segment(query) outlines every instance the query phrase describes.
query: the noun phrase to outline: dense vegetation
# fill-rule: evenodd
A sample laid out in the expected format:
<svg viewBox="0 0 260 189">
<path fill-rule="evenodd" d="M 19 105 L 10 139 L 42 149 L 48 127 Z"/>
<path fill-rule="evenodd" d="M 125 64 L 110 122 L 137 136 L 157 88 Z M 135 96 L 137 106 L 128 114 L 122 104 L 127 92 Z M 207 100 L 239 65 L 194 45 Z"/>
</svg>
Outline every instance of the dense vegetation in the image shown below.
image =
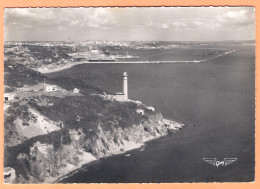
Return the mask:
<svg viewBox="0 0 260 189">
<path fill-rule="evenodd" d="M 26 67 L 25 65 L 19 64 L 15 64 L 10 60 L 5 62 L 4 70 L 5 72 L 4 78 L 4 82 L 5 86 L 14 87 L 15 87 L 19 88 L 24 86 L 25 85 L 32 85 L 40 83 L 42 83 L 45 77 L 47 76 L 45 76 L 39 72 L 36 71 Z"/>
</svg>

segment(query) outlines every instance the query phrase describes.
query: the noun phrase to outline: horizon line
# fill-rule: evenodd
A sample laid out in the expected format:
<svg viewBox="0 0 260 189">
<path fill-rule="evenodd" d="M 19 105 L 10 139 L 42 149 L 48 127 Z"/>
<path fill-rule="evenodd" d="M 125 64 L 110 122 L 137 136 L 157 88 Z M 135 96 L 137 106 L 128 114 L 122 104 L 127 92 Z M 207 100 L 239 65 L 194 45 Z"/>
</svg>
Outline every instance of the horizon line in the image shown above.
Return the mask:
<svg viewBox="0 0 260 189">
<path fill-rule="evenodd" d="M 255 41 L 255 39 L 244 39 L 242 40 L 200 40 L 202 41 L 198 40 L 161 40 L 163 41 L 157 40 L 69 40 L 71 41 L 65 40 L 56 40 L 58 41 L 52 40 L 42 40 L 44 41 L 38 40 L 9 40 L 5 41 L 4 39 L 4 42 L 37 42 L 76 42 L 93 41 L 98 41 L 115 42 L 218 42 L 235 41 L 233 42 L 240 41 Z"/>
</svg>

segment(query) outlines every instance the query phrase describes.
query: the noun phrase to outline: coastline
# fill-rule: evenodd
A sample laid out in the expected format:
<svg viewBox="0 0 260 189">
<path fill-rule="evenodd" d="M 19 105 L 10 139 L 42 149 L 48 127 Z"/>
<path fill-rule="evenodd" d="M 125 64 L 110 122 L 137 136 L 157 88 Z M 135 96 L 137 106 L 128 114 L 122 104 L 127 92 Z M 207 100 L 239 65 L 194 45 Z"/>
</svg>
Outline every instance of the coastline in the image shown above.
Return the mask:
<svg viewBox="0 0 260 189">
<path fill-rule="evenodd" d="M 160 136 L 159 135 L 155 136 L 151 136 L 147 138 L 141 143 L 137 143 L 125 141 L 127 143 L 125 146 L 124 151 L 119 151 L 111 152 L 111 154 L 97 158 L 93 160 L 89 161 L 82 161 L 79 166 L 76 166 L 72 169 L 60 176 L 51 180 L 51 183 L 55 183 L 56 184 L 60 182 L 62 180 L 68 177 L 73 175 L 79 171 L 84 165 L 92 163 L 101 159 L 102 158 L 106 158 L 112 156 L 120 155 L 121 154 L 125 154 L 125 156 L 127 156 L 131 155 L 129 152 L 133 150 L 137 150 L 138 149 L 143 150 L 146 142 L 147 142 L 161 138 L 166 136 L 170 134 L 171 132 Z M 185 124 L 175 122 L 177 123 L 177 124 L 174 130 L 177 131 L 187 126 Z M 50 180 L 47 181 L 50 182 Z"/>
<path fill-rule="evenodd" d="M 56 184 L 60 182 L 58 181 L 60 181 L 72 175 L 73 175 L 79 171 L 84 165 L 92 163 L 101 159 L 102 158 L 106 158 L 111 156 L 123 154 L 128 152 L 132 150 L 138 149 L 144 146 L 146 144 L 142 143 L 144 144 L 137 144 L 135 147 L 127 149 L 126 151 L 120 152 L 113 154 L 101 157 L 94 160 L 89 161 L 85 161 L 81 162 L 79 166 L 75 167 L 73 167 L 75 168 L 70 170 L 66 173 L 65 173 L 57 178 L 54 178 L 51 182 L 51 183 L 55 183 Z M 154 138 L 150 140 L 156 139 L 157 138 Z M 50 181 L 49 179 L 48 182 Z"/>
<path fill-rule="evenodd" d="M 173 63 L 204 63 L 215 58 L 216 58 L 232 53 L 238 51 L 236 50 L 231 50 L 229 51 L 219 55 L 217 55 L 207 59 L 196 60 L 180 61 L 181 60 L 174 61 L 173 60 L 167 61 L 136 61 L 117 61 L 109 62 L 105 61 L 89 62 L 88 61 L 84 62 L 78 62 L 70 63 L 60 66 L 56 65 L 49 68 L 46 66 L 40 67 L 36 69 L 33 69 L 44 74 L 61 71 L 72 67 L 77 65 L 84 64 L 154 64 Z"/>
<path fill-rule="evenodd" d="M 61 176 L 56 177 L 52 178 L 51 177 L 47 179 L 46 179 L 44 183 L 48 183 L 46 184 L 53 183 L 58 183 L 56 182 L 62 179 L 62 178 L 66 178 L 66 175 L 71 175 L 69 174 L 73 173 L 78 170 L 83 166 L 83 165 L 99 160 L 93 157 L 88 157 L 90 158 L 85 158 L 85 159 L 83 158 L 81 162 L 80 162 L 78 166 L 77 166 L 70 164 L 70 166 L 67 166 L 60 171 L 63 171 L 63 175 L 62 173 Z"/>
<path fill-rule="evenodd" d="M 39 72 L 43 74 L 48 73 L 56 72 L 70 68 L 77 65 L 84 64 L 84 62 L 74 62 L 76 63 L 71 63 L 60 66 L 54 66 L 54 68 L 48 68 L 47 66 L 41 67 L 34 69 L 34 70 Z"/>
<path fill-rule="evenodd" d="M 71 168 L 67 171 L 67 169 L 64 169 L 68 172 L 65 172 L 64 170 L 64 174 L 56 178 L 51 179 L 47 179 L 46 182 L 47 183 L 57 183 L 63 179 L 78 172 L 82 167 L 83 166 L 87 164 L 92 163 L 101 159 L 101 158 L 105 158 L 111 156 L 122 154 L 126 153 L 132 150 L 140 148 L 143 146 L 145 142 L 158 138 L 160 137 L 155 137 L 157 138 L 154 138 L 146 140 L 143 142 L 139 144 L 132 142 L 128 142 L 133 144 L 127 145 L 126 146 L 124 150 L 126 151 L 119 152 L 121 151 L 111 154 L 101 157 L 92 160 L 88 159 L 83 159 L 83 160 L 78 166 L 70 167 Z"/>
<path fill-rule="evenodd" d="M 59 66 L 56 65 L 55 68 L 49 68 L 46 66 L 35 69 L 35 70 L 44 74 L 61 71 L 72 67 L 77 65 L 84 64 L 151 64 L 168 63 L 198 63 L 203 62 L 206 60 L 201 61 L 194 60 L 190 61 L 122 61 L 106 62 L 102 61 L 94 62 L 80 62 L 70 63 L 65 65 Z"/>
</svg>

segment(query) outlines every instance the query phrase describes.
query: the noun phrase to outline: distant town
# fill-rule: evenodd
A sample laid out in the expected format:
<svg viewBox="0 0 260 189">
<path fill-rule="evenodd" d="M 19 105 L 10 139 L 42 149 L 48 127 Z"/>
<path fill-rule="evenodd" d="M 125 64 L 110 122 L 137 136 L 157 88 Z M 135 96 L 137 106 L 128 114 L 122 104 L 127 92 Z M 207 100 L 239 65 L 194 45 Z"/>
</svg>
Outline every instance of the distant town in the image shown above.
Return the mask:
<svg viewBox="0 0 260 189">
<path fill-rule="evenodd" d="M 5 46 L 4 51 L 5 55 L 4 60 L 9 64 L 14 64 L 17 62 L 31 68 L 36 69 L 41 72 L 47 72 L 51 70 L 57 71 L 62 67 L 66 68 L 78 64 L 84 63 L 113 62 L 111 63 L 123 62 L 128 63 L 142 61 L 142 63 L 150 61 L 179 62 L 194 62 L 205 61 L 205 58 L 210 58 L 228 52 L 225 48 L 219 49 L 213 48 L 211 47 L 217 44 L 233 44 L 237 43 L 246 44 L 251 44 L 255 41 L 234 41 L 212 42 L 192 42 L 182 41 L 176 42 L 154 41 L 148 42 L 136 41 L 90 41 L 76 42 L 68 40 L 69 41 L 53 42 L 5 42 Z M 178 59 L 178 54 L 174 56 L 174 59 L 164 56 L 165 59 L 154 60 L 153 57 L 146 57 L 147 54 L 151 55 L 151 51 L 157 53 L 161 51 L 171 52 L 173 50 L 178 51 L 178 49 L 182 51 L 181 54 L 189 49 L 194 49 L 198 51 L 196 57 L 192 56 L 194 54 L 194 50 L 191 52 L 187 52 L 188 54 L 187 58 L 192 57 L 184 61 L 181 56 L 181 60 Z"/>
</svg>

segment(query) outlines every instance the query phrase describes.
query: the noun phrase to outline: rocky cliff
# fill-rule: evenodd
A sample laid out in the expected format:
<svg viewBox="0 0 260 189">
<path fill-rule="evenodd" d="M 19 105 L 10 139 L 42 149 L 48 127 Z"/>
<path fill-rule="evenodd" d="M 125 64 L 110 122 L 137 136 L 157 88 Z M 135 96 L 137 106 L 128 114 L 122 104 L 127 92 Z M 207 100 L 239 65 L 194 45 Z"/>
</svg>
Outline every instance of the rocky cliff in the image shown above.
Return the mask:
<svg viewBox="0 0 260 189">
<path fill-rule="evenodd" d="M 22 143 L 17 152 L 17 147 L 8 148 L 8 153 L 12 154 L 15 158 L 12 163 L 15 163 L 17 168 L 18 166 L 17 175 L 16 183 L 52 183 L 58 178 L 81 166 L 83 164 L 97 159 L 101 157 L 107 156 L 124 152 L 131 149 L 138 147 L 143 144 L 147 140 L 166 135 L 168 132 L 167 126 L 163 123 L 163 118 L 160 113 L 158 113 L 149 116 L 147 120 L 143 121 L 139 124 L 124 128 L 120 127 L 110 127 L 109 129 L 101 122 L 97 122 L 97 128 L 96 132 L 84 133 L 81 127 L 79 130 L 71 129 L 55 137 L 60 141 L 60 145 L 51 144 L 50 141 L 45 142 L 38 138 L 38 140 L 31 140 L 30 144 Z M 30 146 L 25 150 L 21 150 L 23 145 Z"/>
</svg>

